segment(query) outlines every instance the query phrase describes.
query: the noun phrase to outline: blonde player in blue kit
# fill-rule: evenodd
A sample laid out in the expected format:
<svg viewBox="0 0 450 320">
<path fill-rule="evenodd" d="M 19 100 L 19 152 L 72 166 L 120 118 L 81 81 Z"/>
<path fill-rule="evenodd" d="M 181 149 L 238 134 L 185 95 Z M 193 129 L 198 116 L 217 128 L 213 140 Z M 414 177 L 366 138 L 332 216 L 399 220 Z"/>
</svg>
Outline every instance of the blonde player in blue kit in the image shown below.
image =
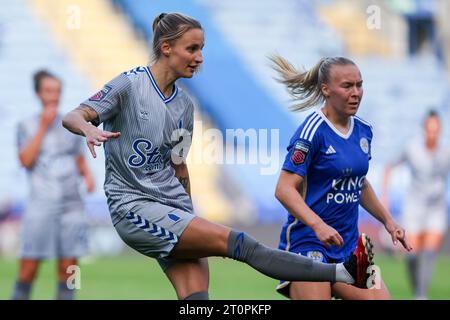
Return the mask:
<svg viewBox="0 0 450 320">
<path fill-rule="evenodd" d="M 90 151 L 95 158 L 94 147 L 104 143 L 106 174 L 104 187 L 114 227 L 124 242 L 137 251 L 158 261 L 174 288 L 179 299 L 208 299 L 209 271 L 206 257 L 211 256 L 227 257 L 244 262 L 266 275 L 278 279 L 343 282 L 357 285 L 356 272 L 362 261 L 354 256 L 343 263 L 329 264 L 315 262 L 311 259 L 294 254 L 266 247 L 246 234 L 195 216 L 190 195 L 190 179 L 185 159 L 193 129 L 193 102 L 187 93 L 176 85 L 176 80 L 180 78 L 191 78 L 203 62 L 204 33 L 200 23 L 194 19 L 179 13 L 164 13 L 155 18 L 153 25 L 153 63 L 149 66 L 142 66 L 121 74 L 105 85 L 103 89 L 64 117 L 63 124 L 71 132 L 85 136 Z M 97 128 L 99 123 L 103 123 L 105 132 Z"/>
<path fill-rule="evenodd" d="M 322 102 L 324 106 L 310 114 L 299 127 L 291 139 L 276 189 L 276 197 L 289 212 L 288 218 L 281 231 L 279 249 L 288 251 L 326 263 L 340 263 L 353 253 L 372 256 L 370 241 L 363 234 L 359 239 L 358 224 L 358 205 L 363 207 L 384 225 L 395 243 L 399 240 L 407 250 L 411 249 L 406 239 L 404 230 L 396 224 L 391 215 L 381 204 L 366 177 L 371 156 L 372 127 L 365 121 L 356 116 L 363 94 L 362 79 L 359 69 L 351 60 L 341 57 L 323 58 L 310 71 L 298 72 L 286 59 L 275 55 L 272 59 L 275 68 L 281 76 L 280 82 L 286 85 L 294 98 L 300 102 L 293 107 L 293 111 L 302 111 Z M 282 281 L 276 290 L 292 299 L 330 299 L 333 295 L 343 299 L 390 299 L 389 294 L 384 284 L 380 281 L 380 288 L 370 290 L 337 283 L 324 283 Z M 366 270 L 361 270 L 358 276 L 364 277 Z"/>
</svg>

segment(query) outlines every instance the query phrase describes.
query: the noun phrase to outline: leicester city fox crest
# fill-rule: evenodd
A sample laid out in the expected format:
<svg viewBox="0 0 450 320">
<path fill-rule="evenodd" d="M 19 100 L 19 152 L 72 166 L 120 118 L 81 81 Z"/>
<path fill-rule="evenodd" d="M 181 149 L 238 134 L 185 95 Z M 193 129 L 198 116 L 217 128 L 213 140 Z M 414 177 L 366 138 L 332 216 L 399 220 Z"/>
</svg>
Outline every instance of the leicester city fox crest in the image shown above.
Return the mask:
<svg viewBox="0 0 450 320">
<path fill-rule="evenodd" d="M 367 139 L 363 137 L 363 138 L 360 139 L 360 146 L 363 152 L 367 154 L 369 153 L 369 143 Z"/>
<path fill-rule="evenodd" d="M 308 251 L 307 253 L 307 257 L 315 261 L 322 262 L 323 262 L 324 258 L 322 253 L 319 251 Z"/>
</svg>

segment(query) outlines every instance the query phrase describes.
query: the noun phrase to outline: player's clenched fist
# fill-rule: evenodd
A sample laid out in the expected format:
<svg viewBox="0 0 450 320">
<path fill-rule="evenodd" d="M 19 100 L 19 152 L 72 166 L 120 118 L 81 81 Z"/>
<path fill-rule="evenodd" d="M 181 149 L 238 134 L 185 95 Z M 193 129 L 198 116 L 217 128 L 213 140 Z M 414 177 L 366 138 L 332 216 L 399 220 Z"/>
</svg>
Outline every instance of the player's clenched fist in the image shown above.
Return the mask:
<svg viewBox="0 0 450 320">
<path fill-rule="evenodd" d="M 338 246 L 342 246 L 344 242 L 343 239 L 339 233 L 332 227 L 323 222 L 318 225 L 318 226 L 314 228 L 315 233 L 318 239 L 323 243 L 328 246 L 333 245 Z"/>
<path fill-rule="evenodd" d="M 57 116 L 58 114 L 58 109 L 55 107 L 47 107 L 45 108 L 44 108 L 41 114 L 40 121 L 41 126 L 48 128 L 53 122 Z"/>
</svg>

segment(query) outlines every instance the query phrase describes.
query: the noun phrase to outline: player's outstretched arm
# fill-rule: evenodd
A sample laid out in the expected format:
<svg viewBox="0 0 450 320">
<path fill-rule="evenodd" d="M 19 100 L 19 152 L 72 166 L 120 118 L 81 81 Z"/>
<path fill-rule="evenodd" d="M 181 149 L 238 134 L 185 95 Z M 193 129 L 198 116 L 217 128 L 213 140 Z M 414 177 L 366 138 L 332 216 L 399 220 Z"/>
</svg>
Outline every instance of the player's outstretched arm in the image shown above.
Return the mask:
<svg viewBox="0 0 450 320">
<path fill-rule="evenodd" d="M 66 114 L 62 120 L 62 124 L 65 128 L 73 133 L 87 137 L 86 138 L 87 144 L 90 151 L 93 157 L 96 158 L 96 154 L 94 146 L 101 146 L 101 143 L 106 141 L 110 138 L 117 138 L 120 136 L 120 132 L 113 132 L 103 131 L 94 126 L 89 122 L 97 119 L 98 115 L 96 111 L 90 107 L 84 105 L 80 105 L 80 106 Z"/>
<path fill-rule="evenodd" d="M 372 187 L 370 183 L 366 178 L 362 189 L 360 201 L 362 207 L 366 210 L 379 221 L 384 225 L 386 229 L 390 234 L 392 238 L 393 243 L 396 245 L 399 240 L 407 251 L 413 250 L 406 238 L 405 231 L 402 227 L 397 224 L 391 215 L 389 211 L 385 208 L 377 197 L 375 192 Z"/>
<path fill-rule="evenodd" d="M 304 223 L 312 228 L 320 241 L 329 246 L 330 245 L 342 246 L 344 241 L 342 237 L 335 229 L 328 225 L 314 212 L 311 209 L 305 202 L 299 192 L 303 179 L 302 177 L 294 173 L 283 170 L 281 170 L 279 180 L 276 187 L 275 196 L 291 214 Z"/>
<path fill-rule="evenodd" d="M 65 128 L 73 133 L 84 136 L 86 136 L 87 131 L 94 127 L 90 122 L 95 120 L 99 117 L 96 111 L 90 107 L 85 105 L 81 105 L 68 113 L 63 117 L 62 124 Z"/>
</svg>

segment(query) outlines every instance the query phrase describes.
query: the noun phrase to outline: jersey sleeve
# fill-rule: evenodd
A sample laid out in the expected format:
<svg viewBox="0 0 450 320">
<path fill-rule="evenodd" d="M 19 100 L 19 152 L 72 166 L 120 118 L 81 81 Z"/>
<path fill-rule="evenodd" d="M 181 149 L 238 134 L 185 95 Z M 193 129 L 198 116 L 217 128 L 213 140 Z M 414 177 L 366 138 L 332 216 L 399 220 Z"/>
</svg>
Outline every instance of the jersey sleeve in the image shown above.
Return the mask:
<svg viewBox="0 0 450 320">
<path fill-rule="evenodd" d="M 368 132 L 369 137 L 368 142 L 369 146 L 368 151 L 368 160 L 370 161 L 372 158 L 372 147 L 373 133 L 373 129 L 371 125 L 369 128 L 369 134 Z"/>
<path fill-rule="evenodd" d="M 126 98 L 131 85 L 131 83 L 128 77 L 122 73 L 118 76 L 107 83 L 102 89 L 92 96 L 83 102 L 81 103 L 90 107 L 96 111 L 98 115 L 98 119 L 91 122 L 97 126 L 101 123 L 110 119 L 114 117 L 120 110 L 122 105 L 121 101 Z"/>
<path fill-rule="evenodd" d="M 25 123 L 22 121 L 23 122 L 19 122 L 17 126 L 17 143 L 18 151 L 20 152 L 25 146 L 28 142 L 29 138 L 30 138 L 28 133 L 26 129 Z"/>
<path fill-rule="evenodd" d="M 288 153 L 287 153 L 282 169 L 296 174 L 303 177 L 307 174 L 308 169 L 317 153 L 319 150 L 319 144 L 317 135 L 316 133 L 311 140 L 298 137 L 299 136 L 297 131 L 291 139 L 289 145 L 287 148 Z"/>
</svg>

